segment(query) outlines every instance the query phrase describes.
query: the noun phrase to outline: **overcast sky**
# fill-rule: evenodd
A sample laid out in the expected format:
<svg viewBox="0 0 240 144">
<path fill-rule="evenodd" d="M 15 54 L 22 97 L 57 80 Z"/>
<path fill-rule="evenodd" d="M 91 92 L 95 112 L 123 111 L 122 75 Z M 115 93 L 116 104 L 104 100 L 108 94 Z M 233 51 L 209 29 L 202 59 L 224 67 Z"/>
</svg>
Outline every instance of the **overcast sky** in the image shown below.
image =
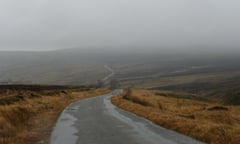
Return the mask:
<svg viewBox="0 0 240 144">
<path fill-rule="evenodd" d="M 0 0 L 0 50 L 44 50 L 64 48 L 101 47 L 106 47 L 117 48 L 121 47 L 134 48 L 142 47 L 148 49 L 152 48 L 159 49 L 182 49 L 203 50 L 208 49 L 213 50 L 236 50 L 240 49 L 240 0 Z"/>
</svg>

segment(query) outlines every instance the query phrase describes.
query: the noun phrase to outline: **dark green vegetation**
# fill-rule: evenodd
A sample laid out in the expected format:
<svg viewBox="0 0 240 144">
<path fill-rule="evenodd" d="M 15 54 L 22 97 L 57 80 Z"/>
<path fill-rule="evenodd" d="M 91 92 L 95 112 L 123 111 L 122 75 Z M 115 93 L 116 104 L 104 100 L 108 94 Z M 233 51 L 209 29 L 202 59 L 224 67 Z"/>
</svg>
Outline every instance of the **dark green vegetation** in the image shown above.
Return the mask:
<svg viewBox="0 0 240 144">
<path fill-rule="evenodd" d="M 107 86 L 116 88 L 121 87 L 129 87 L 142 88 L 173 91 L 187 93 L 183 97 L 223 103 L 226 104 L 240 104 L 240 62 L 239 64 L 240 58 L 239 54 L 185 54 L 181 53 L 175 54 L 171 53 L 151 52 L 146 53 L 142 52 L 106 51 L 82 51 L 75 49 L 68 50 L 63 50 L 47 52 L 0 52 L 0 82 L 14 84 L 34 84 L 89 85 L 94 85 L 97 87 L 103 87 Z M 101 81 L 112 73 L 104 66 L 107 66 L 114 70 L 114 75 L 110 77 L 105 81 Z"/>
</svg>

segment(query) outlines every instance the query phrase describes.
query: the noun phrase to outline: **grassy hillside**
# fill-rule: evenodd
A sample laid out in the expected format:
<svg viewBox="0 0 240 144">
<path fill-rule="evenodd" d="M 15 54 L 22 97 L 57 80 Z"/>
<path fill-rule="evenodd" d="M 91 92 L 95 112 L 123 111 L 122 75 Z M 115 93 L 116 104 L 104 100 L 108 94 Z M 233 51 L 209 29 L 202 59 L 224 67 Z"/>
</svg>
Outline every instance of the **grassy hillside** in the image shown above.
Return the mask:
<svg viewBox="0 0 240 144">
<path fill-rule="evenodd" d="M 169 90 L 177 92 L 187 92 L 197 96 L 194 98 L 203 99 L 208 101 L 221 102 L 225 104 L 240 104 L 239 92 L 240 82 L 239 84 L 240 70 L 240 55 L 228 54 L 181 54 L 154 52 L 143 53 L 139 52 L 117 51 L 92 51 L 88 50 L 69 49 L 63 50 L 44 52 L 0 52 L 0 82 L 9 82 L 13 84 L 19 83 L 30 84 L 36 84 L 89 85 L 96 84 L 100 80 L 107 76 L 110 72 L 103 66 L 108 65 L 114 72 L 116 74 L 107 81 L 114 80 L 121 87 L 125 88 L 129 87 L 138 88 L 144 88 L 162 90 Z"/>
<path fill-rule="evenodd" d="M 47 144 L 53 127 L 59 115 L 66 106 L 75 101 L 80 99 L 90 97 L 109 92 L 105 89 L 92 89 L 84 87 L 53 86 L 47 86 L 25 85 L 7 85 L 5 86 L 0 86 L 0 144 L 31 144 L 42 143 Z"/>
<path fill-rule="evenodd" d="M 112 102 L 119 107 L 129 111 L 146 118 L 161 126 L 171 129 L 190 136 L 205 142 L 213 144 L 238 144 L 240 140 L 240 106 L 224 106 L 220 104 L 216 104 L 182 98 L 182 97 L 187 96 L 191 96 L 191 94 L 183 93 L 176 93 L 172 92 L 160 91 L 138 90 L 135 89 L 126 91 L 126 93 L 116 96 L 112 98 Z"/>
<path fill-rule="evenodd" d="M 169 85 L 160 85 L 156 87 L 150 89 L 161 90 L 166 90 L 175 91 L 176 93 L 181 92 L 187 92 L 195 95 L 199 98 L 205 99 L 207 101 L 218 102 L 227 105 L 240 105 L 240 90 L 239 92 L 240 86 L 240 76 L 239 72 L 235 72 L 233 73 L 223 73 L 218 75 L 217 73 L 212 75 L 206 75 L 206 77 L 195 76 L 193 81 L 192 80 L 185 83 L 183 79 L 180 83 L 173 83 Z M 186 76 L 186 79 L 190 79 L 190 76 Z"/>
<path fill-rule="evenodd" d="M 150 81 L 167 77 L 183 76 L 188 75 L 209 73 L 234 71 L 239 70 L 240 64 L 236 62 L 240 60 L 239 55 L 222 55 L 204 54 L 200 55 L 176 54 L 165 54 L 160 52 L 152 53 L 131 52 L 125 51 L 126 52 L 112 51 L 81 51 L 77 49 L 70 49 L 68 50 L 63 50 L 44 52 L 0 52 L 0 82 L 9 81 L 13 83 L 23 83 L 46 84 L 64 84 L 68 85 L 71 84 L 75 85 L 84 84 L 92 84 L 109 74 L 109 71 L 104 68 L 104 65 L 109 65 L 114 70 L 116 74 L 113 78 L 121 82 L 122 86 L 138 86 L 143 81 Z M 156 84 L 151 86 L 157 86 Z"/>
<path fill-rule="evenodd" d="M 6 81 L 10 80 L 10 82 L 15 83 L 52 84 L 71 84 L 75 85 L 84 84 L 89 84 L 94 83 L 108 74 L 108 71 L 104 67 L 104 63 L 97 60 L 90 57 L 85 56 L 85 54 L 77 53 L 77 54 L 57 52 L 0 52 L 0 81 Z"/>
<path fill-rule="evenodd" d="M 214 143 L 228 142 L 235 143 L 240 140 L 239 131 L 239 107 L 230 105 L 240 105 L 240 62 L 240 55 L 190 54 L 192 55 L 154 52 L 143 53 L 139 52 L 107 51 L 82 51 L 75 49 L 64 50 L 45 52 L 0 52 L 0 83 L 21 84 L 41 84 L 37 86 L 30 85 L 0 86 L 0 143 L 24 143 L 33 141 L 36 142 L 39 137 L 47 137 L 41 134 L 45 130 L 34 127 L 46 122 L 42 121 L 41 117 L 46 117 L 50 122 L 46 127 L 50 128 L 60 111 L 68 104 L 74 100 L 106 92 L 106 90 L 101 91 L 92 89 L 86 89 L 82 87 L 56 86 L 42 86 L 43 84 L 54 85 L 90 85 L 94 84 L 111 73 L 103 66 L 108 65 L 114 72 L 114 76 L 109 79 L 110 84 L 114 82 L 116 87 L 131 88 L 140 88 L 158 90 L 153 92 L 137 90 L 122 96 L 115 97 L 113 101 L 116 105 L 136 113 L 150 119 L 163 126 L 176 130 L 207 142 Z M 217 103 L 217 106 L 211 103 Z"/>
</svg>

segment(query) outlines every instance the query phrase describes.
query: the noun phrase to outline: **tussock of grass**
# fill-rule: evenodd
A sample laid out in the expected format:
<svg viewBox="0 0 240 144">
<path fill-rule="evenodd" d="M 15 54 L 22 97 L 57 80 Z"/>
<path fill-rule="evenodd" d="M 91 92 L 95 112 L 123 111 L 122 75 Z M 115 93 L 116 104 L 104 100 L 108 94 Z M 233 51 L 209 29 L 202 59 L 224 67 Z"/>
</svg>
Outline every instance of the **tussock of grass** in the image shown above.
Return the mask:
<svg viewBox="0 0 240 144">
<path fill-rule="evenodd" d="M 112 98 L 112 102 L 116 105 L 124 109 L 146 118 L 154 122 L 159 125 L 179 132 L 190 136 L 208 143 L 217 144 L 236 144 L 240 143 L 240 106 L 228 106 L 216 105 L 205 102 L 191 100 L 189 99 L 176 98 L 170 97 L 166 97 L 167 94 L 160 96 L 159 94 L 165 92 L 158 92 L 157 95 L 155 91 L 139 90 L 128 90 L 123 94 L 116 96 Z M 173 94 L 177 96 L 177 93 Z"/>
<path fill-rule="evenodd" d="M 44 88 L 40 88 L 37 90 L 33 89 L 29 88 L 30 89 L 1 89 L 0 92 L 0 143 L 5 144 L 32 144 L 41 142 L 48 143 L 48 139 L 50 135 L 52 128 L 59 115 L 64 108 L 69 104 L 74 101 L 84 98 L 101 94 L 105 93 L 109 90 L 103 89 L 97 89 L 75 88 L 69 88 L 59 89 L 53 88 L 44 90 Z"/>
</svg>

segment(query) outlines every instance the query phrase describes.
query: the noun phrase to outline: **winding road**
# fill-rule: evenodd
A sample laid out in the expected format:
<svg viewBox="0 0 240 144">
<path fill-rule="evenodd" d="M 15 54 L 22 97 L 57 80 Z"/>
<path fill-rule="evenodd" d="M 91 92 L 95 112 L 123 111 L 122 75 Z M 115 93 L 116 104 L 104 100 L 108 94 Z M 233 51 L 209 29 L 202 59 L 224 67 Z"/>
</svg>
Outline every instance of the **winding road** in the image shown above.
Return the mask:
<svg viewBox="0 0 240 144">
<path fill-rule="evenodd" d="M 202 144 L 202 142 L 197 141 L 191 138 L 167 129 L 161 127 L 156 125 L 149 121 L 137 116 L 133 114 L 120 109 L 111 104 L 110 97 L 122 92 L 122 90 L 116 90 L 108 94 L 96 97 L 78 101 L 72 104 L 65 109 L 62 113 L 51 135 L 50 144 Z"/>
<path fill-rule="evenodd" d="M 101 80 L 103 81 L 104 82 L 105 82 L 109 79 L 115 75 L 115 73 L 113 69 L 107 65 L 103 65 L 105 66 L 103 67 L 111 73 L 109 74 Z"/>
</svg>

